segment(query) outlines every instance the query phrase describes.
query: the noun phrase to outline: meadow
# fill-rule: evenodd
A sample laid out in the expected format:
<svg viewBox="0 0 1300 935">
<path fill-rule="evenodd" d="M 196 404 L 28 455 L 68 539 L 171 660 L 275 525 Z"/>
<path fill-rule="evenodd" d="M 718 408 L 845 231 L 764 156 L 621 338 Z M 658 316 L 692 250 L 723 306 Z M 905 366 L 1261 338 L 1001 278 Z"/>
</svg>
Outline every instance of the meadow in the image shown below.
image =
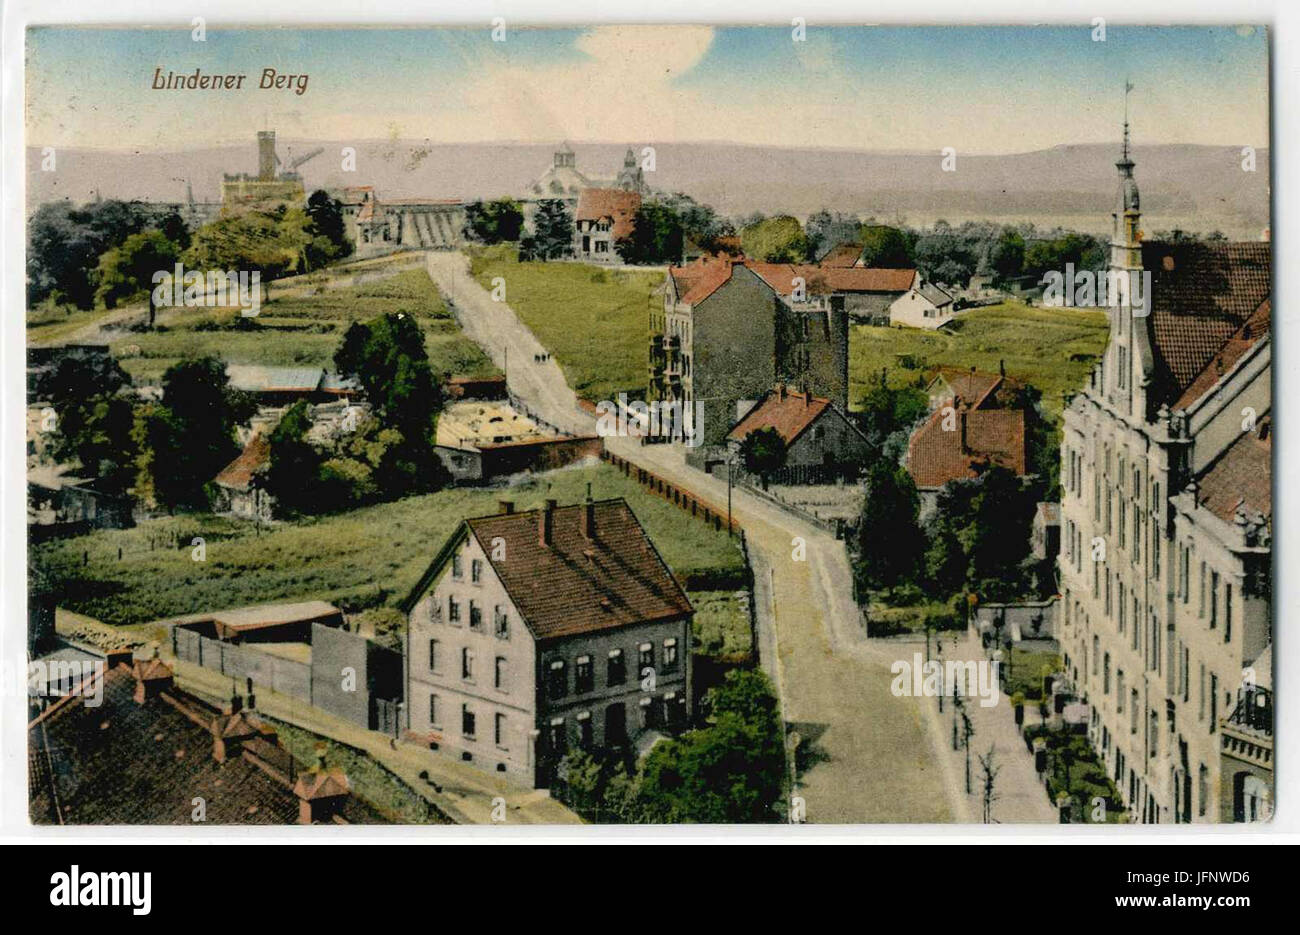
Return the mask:
<svg viewBox="0 0 1300 935">
<path fill-rule="evenodd" d="M 671 569 L 688 588 L 696 581 L 707 587 L 744 587 L 747 571 L 739 542 L 655 496 L 607 465 L 574 467 L 525 480 L 509 488 L 456 488 L 334 515 L 258 527 L 226 517 L 203 514 L 147 520 L 131 530 L 101 530 L 86 536 L 33 546 L 28 557 L 38 576 L 48 581 L 62 608 L 117 626 L 139 625 L 161 618 L 260 603 L 322 599 L 353 610 L 394 606 L 404 598 L 462 518 L 496 513 L 499 498 L 512 498 L 520 511 L 539 507 L 547 497 L 568 505 L 582 500 L 589 482 L 594 498 L 625 497 Z M 193 560 L 195 538 L 203 539 L 204 561 Z"/>
<path fill-rule="evenodd" d="M 514 247 L 504 245 L 470 251 L 472 274 L 483 287 L 491 290 L 493 278 L 500 277 L 505 281 L 507 302 L 556 360 L 578 397 L 594 402 L 616 398 L 619 391 L 643 398 L 647 381 L 647 340 L 650 310 L 660 304 L 664 272 L 618 267 L 605 268 L 570 262 L 519 262 Z"/>
<path fill-rule="evenodd" d="M 1053 423 L 1058 422 L 1063 405 L 1063 394 L 1081 389 L 1107 342 L 1108 322 L 1104 311 L 1031 307 L 1015 300 L 963 313 L 949 329 L 939 331 L 860 325 L 850 327 L 850 408 L 858 408 L 864 394 L 885 369 L 887 384 L 893 387 L 923 386 L 930 373 L 937 367 L 952 367 L 996 373 L 1004 363 L 1007 375 L 1032 385 L 1041 391 L 1043 411 Z"/>
<path fill-rule="evenodd" d="M 270 299 L 263 304 L 259 316 L 244 318 L 236 310 L 201 308 L 168 311 L 157 330 L 145 332 L 120 331 L 109 347 L 137 384 L 156 384 L 169 366 L 184 357 L 218 353 L 228 363 L 273 366 L 329 366 L 345 332 L 351 322 L 370 319 L 391 311 L 412 315 L 423 327 L 426 347 L 434 372 L 486 376 L 498 372 L 480 347 L 464 335 L 423 268 L 386 271 L 382 268 L 356 284 L 331 289 L 321 274 L 291 288 L 277 283 L 270 283 Z"/>
</svg>

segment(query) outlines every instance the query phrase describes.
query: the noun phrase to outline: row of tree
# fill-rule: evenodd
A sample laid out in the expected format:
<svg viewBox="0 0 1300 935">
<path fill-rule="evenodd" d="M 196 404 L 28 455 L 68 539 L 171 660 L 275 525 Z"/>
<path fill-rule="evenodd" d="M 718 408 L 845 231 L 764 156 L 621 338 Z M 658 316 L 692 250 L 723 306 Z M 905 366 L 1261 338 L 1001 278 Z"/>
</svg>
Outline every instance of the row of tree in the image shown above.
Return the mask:
<svg viewBox="0 0 1300 935">
<path fill-rule="evenodd" d="M 281 204 L 266 210 L 250 209 L 226 215 L 191 232 L 177 210 L 141 202 L 101 201 L 78 207 L 66 201 L 43 204 L 28 222 L 28 302 L 31 306 L 47 300 L 86 309 L 98 305 L 108 308 L 144 297 L 152 289 L 155 272 L 170 272 L 178 261 L 195 270 L 257 270 L 264 280 L 317 268 L 351 253 L 351 243 L 345 235 L 341 204 L 323 191 L 315 191 L 303 206 Z"/>
</svg>

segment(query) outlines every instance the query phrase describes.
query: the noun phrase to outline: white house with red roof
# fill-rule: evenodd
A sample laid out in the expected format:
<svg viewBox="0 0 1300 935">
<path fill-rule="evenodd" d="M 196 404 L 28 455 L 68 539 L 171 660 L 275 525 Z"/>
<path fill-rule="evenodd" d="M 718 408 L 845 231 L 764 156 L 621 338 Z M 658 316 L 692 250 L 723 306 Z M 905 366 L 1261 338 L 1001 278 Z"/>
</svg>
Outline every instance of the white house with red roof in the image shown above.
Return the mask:
<svg viewBox="0 0 1300 935">
<path fill-rule="evenodd" d="M 633 234 L 635 216 L 641 205 L 641 193 L 615 188 L 586 188 L 580 192 L 574 216 L 575 229 L 574 250 L 576 258 L 597 262 L 618 262 L 617 242 Z"/>
</svg>

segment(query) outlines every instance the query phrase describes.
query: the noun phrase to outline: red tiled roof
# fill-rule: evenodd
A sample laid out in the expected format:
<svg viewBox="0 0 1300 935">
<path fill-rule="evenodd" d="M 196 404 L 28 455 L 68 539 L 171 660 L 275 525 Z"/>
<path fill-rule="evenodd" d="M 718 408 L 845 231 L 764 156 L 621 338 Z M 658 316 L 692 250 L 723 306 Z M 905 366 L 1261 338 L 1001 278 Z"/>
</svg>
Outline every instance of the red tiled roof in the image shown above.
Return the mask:
<svg viewBox="0 0 1300 935">
<path fill-rule="evenodd" d="M 961 413 L 955 415 L 956 426 L 951 431 L 943 428 L 944 410 L 937 410 L 909 439 L 908 468 L 918 488 L 938 488 L 950 481 L 978 476 L 977 466 L 987 463 L 998 464 L 1022 476 L 1027 473 L 1027 456 L 1025 440 L 1025 419 L 1023 410 L 999 409 L 984 410 L 974 409 L 965 412 L 966 447 L 962 448 Z"/>
<path fill-rule="evenodd" d="M 1255 431 L 1241 434 L 1204 471 L 1198 478 L 1198 503 L 1225 521 L 1233 522 L 1239 502 L 1249 516 L 1257 511 L 1267 518 L 1272 516 L 1271 418 L 1266 417 L 1258 423 Z"/>
<path fill-rule="evenodd" d="M 255 432 L 239 456 L 231 462 L 216 476 L 215 481 L 218 485 L 243 490 L 247 490 L 254 474 L 270 463 L 270 451 L 269 440 L 259 432 Z"/>
<path fill-rule="evenodd" d="M 863 244 L 854 242 L 842 242 L 833 246 L 819 259 L 819 263 L 822 267 L 833 268 L 852 268 L 861 257 L 863 250 Z"/>
<path fill-rule="evenodd" d="M 768 393 L 729 433 L 728 438 L 739 441 L 752 432 L 766 428 L 775 429 L 788 447 L 819 417 L 830 407 L 830 399 L 813 397 L 809 394 L 776 390 Z"/>
<path fill-rule="evenodd" d="M 804 264 L 796 265 L 747 262 L 747 266 L 753 270 L 781 295 L 788 296 L 793 292 L 795 277 L 803 278 L 807 294 L 818 295 L 834 293 L 869 293 L 873 292 L 902 293 L 910 289 L 917 275 L 913 269 L 858 268 L 840 268 Z"/>
<path fill-rule="evenodd" d="M 585 188 L 580 192 L 574 221 L 597 221 L 608 218 L 612 223 L 612 235 L 615 240 L 626 238 L 632 234 L 634 217 L 641 204 L 641 195 L 637 192 L 614 189 Z"/>
<path fill-rule="evenodd" d="M 955 396 L 968 403 L 973 408 L 979 409 L 1000 386 L 1004 379 L 1001 375 L 957 368 L 940 368 L 935 379 L 942 377 L 952 390 Z"/>
<path fill-rule="evenodd" d="M 1181 397 L 1271 295 L 1271 243 L 1265 242 L 1172 244 L 1152 242 L 1142 244 L 1142 266 L 1151 273 L 1151 326 L 1156 362 L 1156 402 L 1173 402 Z"/>
<path fill-rule="evenodd" d="M 551 545 L 539 543 L 540 510 L 467 519 L 465 523 L 481 545 L 526 625 L 538 640 L 608 630 L 642 622 L 678 618 L 692 613 L 691 604 L 626 502 L 622 498 L 593 503 L 595 538 L 586 538 L 579 527 L 584 504 L 557 507 L 553 512 Z M 499 536 L 505 543 L 500 551 L 492 543 Z M 499 561 L 493 554 L 508 556 Z"/>
<path fill-rule="evenodd" d="M 1269 334 L 1271 325 L 1271 300 L 1265 300 L 1235 334 L 1225 342 L 1216 355 L 1193 380 L 1172 407 L 1176 410 L 1188 407 L 1216 385 L 1260 340 Z"/>
<path fill-rule="evenodd" d="M 703 258 L 699 261 L 683 267 L 670 267 L 669 271 L 678 297 L 677 301 L 683 304 L 694 305 L 704 300 L 731 278 L 733 265 L 729 259 Z"/>
</svg>

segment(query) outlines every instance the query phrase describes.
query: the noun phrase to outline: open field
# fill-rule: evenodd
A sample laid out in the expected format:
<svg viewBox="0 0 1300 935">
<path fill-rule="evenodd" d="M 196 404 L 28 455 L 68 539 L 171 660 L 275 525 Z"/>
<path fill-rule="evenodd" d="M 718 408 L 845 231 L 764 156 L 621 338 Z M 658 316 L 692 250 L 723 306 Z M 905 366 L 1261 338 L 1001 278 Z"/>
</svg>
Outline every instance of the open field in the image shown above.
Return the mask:
<svg viewBox="0 0 1300 935">
<path fill-rule="evenodd" d="M 856 408 L 870 383 L 877 380 L 884 367 L 888 384 L 895 387 L 915 385 L 931 370 L 941 366 L 976 369 L 995 373 L 1004 361 L 1007 374 L 1041 390 L 1044 413 L 1056 423 L 1062 410 L 1062 394 L 1082 387 L 1097 357 L 1104 351 L 1108 333 L 1107 317 L 1103 311 L 1030 307 L 1014 300 L 963 313 L 949 329 L 939 332 L 861 325 L 850 327 L 850 404 Z"/>
<path fill-rule="evenodd" d="M 98 531 L 87 536 L 33 546 L 29 560 L 47 576 L 61 606 L 118 627 L 207 610 L 278 601 L 324 599 L 354 609 L 395 605 L 407 594 L 461 518 L 496 513 L 498 498 L 512 498 L 520 511 L 537 507 L 549 496 L 564 504 L 581 501 L 590 481 L 594 498 L 625 497 L 671 568 L 686 586 L 712 579 L 708 587 L 741 587 L 745 577 L 739 539 L 733 539 L 652 495 L 611 467 L 596 465 L 563 470 L 527 480 L 510 488 L 457 488 L 349 512 L 260 529 L 228 518 L 204 515 L 154 519 L 129 530 Z M 205 561 L 192 560 L 194 537 L 204 539 Z"/>
<path fill-rule="evenodd" d="M 648 312 L 662 301 L 660 294 L 664 277 L 662 272 L 564 262 L 518 262 L 513 248 L 504 246 L 471 251 L 471 272 L 482 287 L 491 290 L 496 276 L 505 280 L 507 303 L 553 355 L 579 398 L 595 402 L 615 398 L 620 391 L 643 397 L 647 379 Z"/>
<path fill-rule="evenodd" d="M 243 318 L 233 309 L 189 308 L 166 315 L 164 327 L 152 332 L 119 332 L 109 346 L 137 384 L 156 383 L 168 366 L 185 356 L 219 354 L 229 363 L 275 366 L 328 366 L 348 326 L 354 321 L 370 319 L 387 312 L 402 312 L 417 318 L 424 330 L 430 360 L 435 373 L 451 372 L 479 376 L 496 373 L 485 353 L 463 334 L 422 267 L 387 274 L 381 266 L 372 280 L 341 288 L 300 284 L 292 289 L 271 283 L 271 297 L 255 318 Z"/>
</svg>

